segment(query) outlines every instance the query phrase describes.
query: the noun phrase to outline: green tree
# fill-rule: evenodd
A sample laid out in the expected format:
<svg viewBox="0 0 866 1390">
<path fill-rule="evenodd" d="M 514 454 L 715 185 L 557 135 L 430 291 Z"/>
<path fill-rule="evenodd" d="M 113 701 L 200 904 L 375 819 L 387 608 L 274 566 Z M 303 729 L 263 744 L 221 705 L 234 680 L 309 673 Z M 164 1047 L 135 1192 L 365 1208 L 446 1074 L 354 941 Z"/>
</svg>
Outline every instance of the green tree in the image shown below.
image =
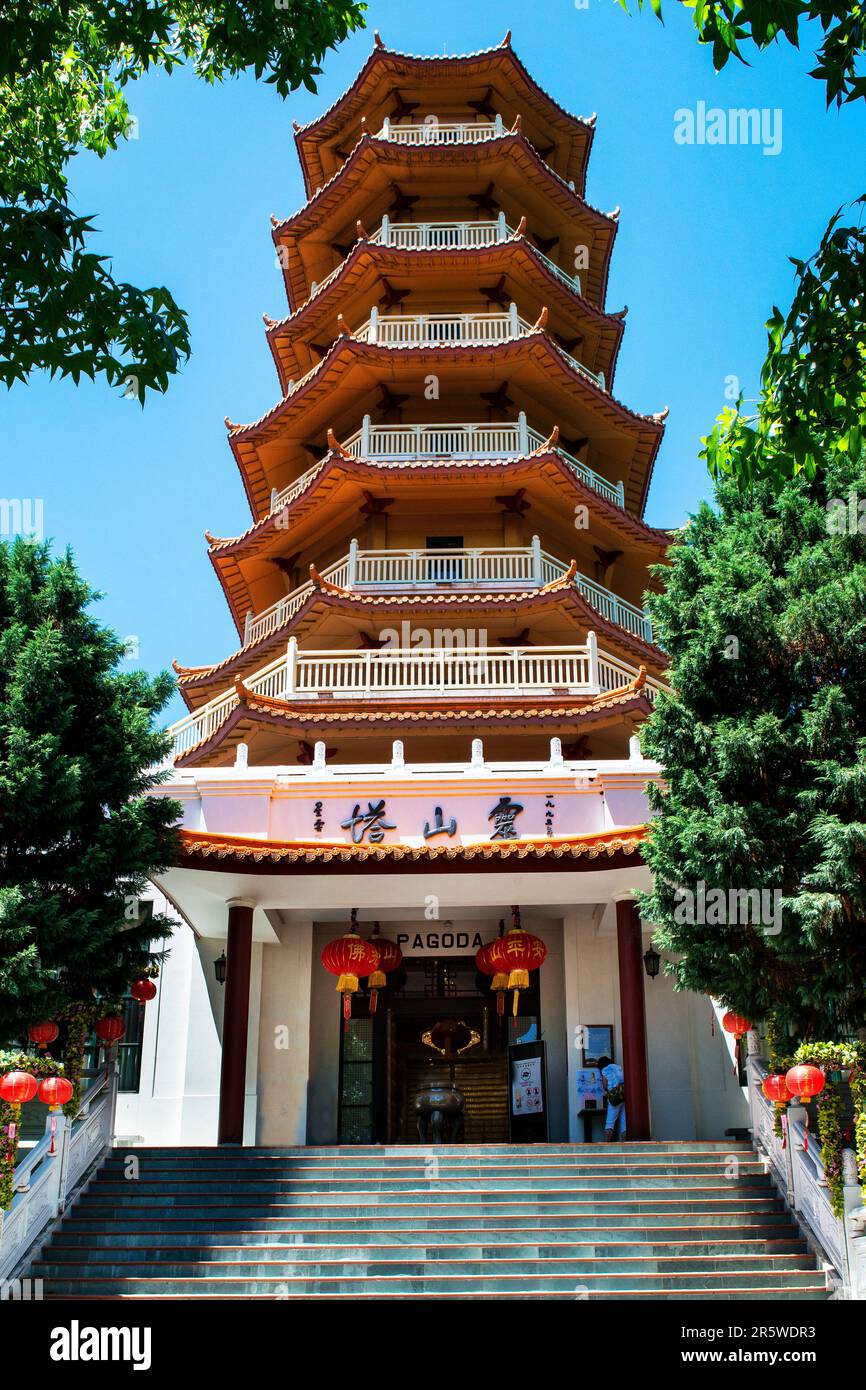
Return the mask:
<svg viewBox="0 0 866 1390">
<path fill-rule="evenodd" d="M 178 804 L 146 793 L 161 779 L 152 769 L 166 758 L 168 738 L 152 724 L 175 688 L 167 672 L 153 679 L 138 671 L 119 671 L 124 645 L 87 611 L 96 596 L 79 575 L 70 554 L 54 560 L 47 545 L 20 540 L 0 546 L 0 1037 L 22 1040 L 28 1025 L 44 1017 L 63 1017 L 98 994 L 114 1002 L 151 961 L 149 943 L 170 933 L 170 926 L 158 916 L 141 923 L 133 907 L 151 872 L 167 867 L 175 855 Z"/>
<path fill-rule="evenodd" d="M 313 92 L 324 54 L 362 24 L 365 5 L 358 0 L 217 0 L 6 0 L 0 9 L 0 279 L 3 313 L 0 329 L 0 378 L 8 387 L 37 369 L 74 378 L 103 376 L 113 386 L 126 383 L 142 402 L 149 389 L 164 391 L 191 349 L 187 318 L 165 287 L 140 288 L 115 280 L 109 258 L 93 250 L 91 217 L 71 211 L 66 166 L 81 149 L 104 156 L 129 135 L 133 120 L 125 97 L 129 84 L 154 68 L 169 72 L 186 63 L 208 84 L 249 71 L 273 84 L 282 97 L 302 85 Z"/>
<path fill-rule="evenodd" d="M 799 267 L 794 313 L 772 333 L 756 421 L 748 427 L 738 420 L 709 443 L 709 457 L 717 465 L 716 508 L 704 505 L 675 539 L 670 568 L 658 567 L 666 592 L 649 600 L 669 662 L 674 695 L 663 697 L 643 733 L 643 751 L 663 763 L 669 790 L 653 797 L 657 812 L 646 851 L 656 884 L 641 904 L 662 945 L 678 956 L 672 969 L 680 986 L 712 994 L 755 1020 L 773 1012 L 803 1037 L 831 1037 L 866 1022 L 866 593 L 866 472 L 861 413 L 866 385 L 862 324 L 851 339 L 852 286 L 866 284 L 866 250 L 861 233 L 840 243 L 834 219 L 814 262 Z M 682 888 L 696 894 L 700 881 L 712 889 L 781 891 L 781 921 L 742 922 L 743 906 L 720 922 L 689 922 Z M 794 467 L 803 456 L 804 431 L 813 467 Z"/>
<path fill-rule="evenodd" d="M 866 78 L 858 72 L 866 46 L 866 11 L 861 4 L 848 4 L 840 0 L 680 0 L 692 13 L 700 43 L 711 46 L 714 68 L 720 71 L 732 56 L 746 63 L 745 54 L 754 49 L 760 52 L 781 39 L 799 49 L 801 30 L 807 39 L 813 38 L 807 25 L 814 20 L 820 27 L 822 39 L 816 50 L 817 65 L 810 75 L 824 82 L 828 107 L 833 101 L 838 105 L 866 97 Z M 637 0 L 638 10 L 648 3 L 658 18 L 662 19 L 661 0 Z M 618 0 L 627 12 L 630 0 Z"/>
</svg>

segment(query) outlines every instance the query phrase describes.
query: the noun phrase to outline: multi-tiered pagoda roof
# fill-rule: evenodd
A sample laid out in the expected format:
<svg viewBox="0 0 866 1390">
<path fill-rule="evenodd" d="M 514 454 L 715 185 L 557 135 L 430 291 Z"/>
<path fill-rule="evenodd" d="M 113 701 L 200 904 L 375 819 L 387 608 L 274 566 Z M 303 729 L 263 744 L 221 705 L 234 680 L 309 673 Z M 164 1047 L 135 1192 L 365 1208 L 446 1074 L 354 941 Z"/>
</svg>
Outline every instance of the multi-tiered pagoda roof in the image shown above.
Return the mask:
<svg viewBox="0 0 866 1390">
<path fill-rule="evenodd" d="M 568 756 L 624 757 L 629 737 L 650 709 L 666 667 L 642 604 L 650 566 L 663 560 L 669 535 L 644 523 L 643 511 L 667 412 L 640 415 L 621 402 L 611 390 L 627 314 L 604 303 L 619 210 L 600 212 L 584 196 L 595 119 L 569 115 L 531 79 L 509 43 L 466 57 L 421 58 L 388 51 L 377 35 L 375 48 L 351 87 L 323 116 L 294 132 L 307 196 L 304 206 L 271 227 L 289 302 L 285 316 L 264 321 L 281 394 L 258 421 L 226 424 L 252 516 L 233 538 L 207 535 L 209 554 L 238 631 L 237 648 L 211 664 L 175 667 L 190 715 L 175 728 L 178 765 L 225 766 L 243 745 L 250 767 L 310 762 L 316 741 L 346 764 L 383 760 L 397 736 L 417 758 L 463 756 L 470 739 L 483 735 L 489 756 L 526 757 L 555 736 Z"/>
</svg>

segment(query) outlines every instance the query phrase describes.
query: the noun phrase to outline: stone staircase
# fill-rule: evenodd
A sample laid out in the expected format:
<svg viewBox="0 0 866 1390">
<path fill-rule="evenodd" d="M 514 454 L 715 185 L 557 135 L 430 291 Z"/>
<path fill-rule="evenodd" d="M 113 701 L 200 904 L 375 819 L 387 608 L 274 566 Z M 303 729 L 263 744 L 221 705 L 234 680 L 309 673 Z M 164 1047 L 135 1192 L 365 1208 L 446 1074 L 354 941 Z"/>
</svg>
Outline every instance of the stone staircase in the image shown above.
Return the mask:
<svg viewBox="0 0 866 1390">
<path fill-rule="evenodd" d="M 581 1146 L 341 1147 L 281 1149 L 153 1148 L 114 1151 L 54 1232 L 29 1274 L 42 1279 L 47 1298 L 367 1298 L 828 1299 L 823 1276 L 749 1145 L 728 1142 L 655 1142 Z M 137 1160 L 138 1176 L 126 1176 L 130 1154 Z"/>
</svg>

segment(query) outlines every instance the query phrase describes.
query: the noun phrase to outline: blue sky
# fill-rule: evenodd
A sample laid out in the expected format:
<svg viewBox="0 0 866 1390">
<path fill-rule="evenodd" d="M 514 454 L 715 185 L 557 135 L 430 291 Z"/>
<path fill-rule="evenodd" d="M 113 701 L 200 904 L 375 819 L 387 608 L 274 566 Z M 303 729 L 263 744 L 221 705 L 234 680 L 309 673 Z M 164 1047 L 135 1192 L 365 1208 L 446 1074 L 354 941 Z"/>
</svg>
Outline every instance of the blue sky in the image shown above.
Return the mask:
<svg viewBox="0 0 866 1390">
<path fill-rule="evenodd" d="M 787 305 L 793 285 L 788 256 L 811 253 L 831 212 L 863 189 L 866 118 L 861 110 L 825 111 L 822 85 L 807 76 L 814 55 L 782 47 L 716 75 L 681 6 L 668 4 L 664 29 L 650 13 L 628 18 L 613 0 L 592 0 L 581 10 L 570 0 L 504 0 L 484 6 L 449 0 L 423 7 L 401 0 L 370 0 L 367 29 L 327 57 L 317 97 L 303 91 L 282 102 L 270 87 L 247 78 L 213 90 L 184 73 L 150 75 L 130 92 L 139 137 L 101 162 L 89 156 L 75 160 L 70 179 L 78 211 L 97 214 L 100 250 L 113 256 L 115 274 L 140 285 L 165 283 L 191 315 L 194 355 L 165 397 L 149 396 L 144 410 L 100 383 L 79 386 L 37 378 L 0 399 L 4 443 L 0 495 L 43 498 L 45 534 L 73 547 L 84 574 L 107 595 L 97 610 L 104 621 L 139 640 L 138 664 L 155 671 L 176 658 L 190 665 L 219 659 L 236 646 L 234 630 L 206 553 L 203 531 L 232 536 L 248 525 L 249 513 L 222 419 L 254 420 L 280 395 L 260 315 L 280 316 L 286 308 L 270 236 L 269 213 L 286 216 L 304 203 L 291 126 L 321 112 L 352 82 L 379 28 L 388 47 L 416 53 L 468 52 L 496 44 L 511 27 L 515 49 L 534 76 L 564 107 L 578 114 L 599 113 L 586 195 L 599 208 L 621 208 L 607 307 L 630 306 L 615 393 L 635 410 L 671 409 L 646 516 L 657 525 L 679 524 L 708 490 L 698 442 L 725 403 L 726 381 L 734 376 L 754 398 L 765 341 L 763 324 L 773 303 Z M 710 107 L 759 107 L 782 112 L 782 151 L 769 157 L 757 146 L 681 145 L 674 140 L 675 112 L 703 101 Z"/>
</svg>

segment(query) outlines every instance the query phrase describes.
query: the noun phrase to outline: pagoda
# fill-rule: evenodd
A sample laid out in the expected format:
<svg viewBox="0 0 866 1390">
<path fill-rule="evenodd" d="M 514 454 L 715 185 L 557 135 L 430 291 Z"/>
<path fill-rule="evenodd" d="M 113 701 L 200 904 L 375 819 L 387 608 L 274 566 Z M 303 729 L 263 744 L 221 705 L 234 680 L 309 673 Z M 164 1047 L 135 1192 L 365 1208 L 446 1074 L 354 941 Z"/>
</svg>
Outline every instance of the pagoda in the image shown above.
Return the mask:
<svg viewBox="0 0 866 1390">
<path fill-rule="evenodd" d="M 506 39 L 498 48 L 468 57 L 424 60 L 387 51 L 377 34 L 375 49 L 353 85 L 323 116 L 294 132 L 308 200 L 296 215 L 271 220 L 290 311 L 264 323 L 281 390 L 278 403 L 253 424 L 226 423 L 252 520 L 236 537 L 207 536 L 211 561 L 238 631 L 237 649 L 210 666 L 175 666 L 189 715 L 175 730 L 178 767 L 232 764 L 242 743 L 249 766 L 313 762 L 317 741 L 341 764 L 381 763 L 399 737 L 410 760 L 452 760 L 480 736 L 491 760 L 526 759 L 556 736 L 566 757 L 623 758 L 636 725 L 646 716 L 666 663 L 641 604 L 650 566 L 663 558 L 668 537 L 641 519 L 666 414 L 638 415 L 615 398 L 615 375 L 626 311 L 606 308 L 606 288 L 619 211 L 599 212 L 584 196 L 595 119 L 569 116 L 531 80 Z"/>
<path fill-rule="evenodd" d="M 219 1029 L 218 1120 L 198 1091 L 188 1127 L 170 1107 L 171 1134 L 236 1143 L 386 1142 L 407 1132 L 396 1101 L 403 1062 L 398 1033 L 415 1007 L 389 988 L 375 1018 L 360 1011 L 347 1043 L 331 1013 L 333 982 L 317 964 L 338 923 L 390 924 L 421 988 L 443 1009 L 462 979 L 482 1037 L 490 993 L 475 994 L 475 953 L 518 908 L 546 942 L 549 958 L 513 1035 L 544 1037 L 552 1073 L 553 1135 L 576 1135 L 574 1033 L 589 1013 L 610 1019 L 605 1036 L 625 1067 L 632 1137 L 651 1133 L 642 928 L 633 897 L 651 882 L 640 853 L 651 812 L 646 791 L 662 771 L 642 755 L 635 733 L 664 683 L 666 661 L 641 602 L 670 537 L 642 519 L 667 412 L 641 415 L 617 400 L 614 380 L 627 311 L 607 309 L 605 293 L 619 213 L 598 211 L 584 194 L 596 119 L 570 116 L 526 73 L 509 40 L 476 55 L 424 58 L 389 51 L 379 39 L 355 81 L 324 115 L 295 131 L 307 202 L 271 227 L 289 305 L 264 325 L 279 384 L 279 400 L 256 422 L 226 424 L 252 518 L 235 537 L 207 536 L 210 558 L 238 631 L 235 649 L 210 665 L 175 665 L 188 714 L 174 726 L 171 766 L 158 792 L 183 803 L 179 861 L 153 880 L 192 929 L 205 977 L 225 947 L 224 993 L 210 998 Z M 181 951 L 176 969 L 189 1049 L 202 1050 L 213 1025 Z M 266 1040 L 288 1013 L 300 1043 L 287 1062 Z M 344 1048 L 369 1046 L 367 1082 L 356 1084 Z M 504 1052 L 490 1044 L 505 1116 Z M 683 1027 L 693 1027 L 689 1003 L 667 1006 Z M 200 1079 L 214 1063 L 211 1054 L 186 1065 Z"/>
</svg>

